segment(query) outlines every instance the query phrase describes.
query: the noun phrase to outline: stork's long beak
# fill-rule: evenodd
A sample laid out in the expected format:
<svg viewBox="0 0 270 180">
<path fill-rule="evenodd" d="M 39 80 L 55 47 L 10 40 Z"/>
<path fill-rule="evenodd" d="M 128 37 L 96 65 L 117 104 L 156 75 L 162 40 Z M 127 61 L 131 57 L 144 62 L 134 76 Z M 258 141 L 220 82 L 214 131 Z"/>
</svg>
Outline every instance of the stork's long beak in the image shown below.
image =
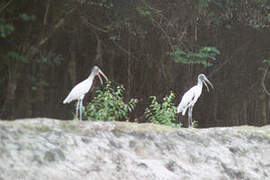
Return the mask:
<svg viewBox="0 0 270 180">
<path fill-rule="evenodd" d="M 203 82 L 206 87 L 208 92 L 209 92 L 209 89 L 207 84 L 206 81 L 203 81 Z"/>
<path fill-rule="evenodd" d="M 103 84 L 103 81 L 101 76 L 99 75 L 102 75 L 106 80 L 107 82 L 108 79 L 106 75 L 100 70 L 99 69 L 97 76 L 98 74 L 98 76 L 100 80 L 101 84 Z"/>
<path fill-rule="evenodd" d="M 203 83 L 205 84 L 206 87 L 206 86 L 209 93 L 209 89 L 207 85 L 207 83 L 210 84 L 210 85 L 212 88 L 214 88 L 212 84 L 205 76 Z M 206 83 L 206 82 L 208 82 Z"/>
<path fill-rule="evenodd" d="M 101 83 L 102 85 L 103 83 L 103 81 L 99 73 L 97 74 Z"/>
</svg>

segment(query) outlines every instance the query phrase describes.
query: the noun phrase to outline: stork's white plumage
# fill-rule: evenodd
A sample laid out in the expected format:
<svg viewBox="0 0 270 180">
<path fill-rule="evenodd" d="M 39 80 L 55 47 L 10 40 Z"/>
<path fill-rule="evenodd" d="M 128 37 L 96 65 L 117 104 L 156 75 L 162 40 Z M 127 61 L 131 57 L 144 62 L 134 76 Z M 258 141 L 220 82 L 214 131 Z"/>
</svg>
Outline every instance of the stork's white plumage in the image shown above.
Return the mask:
<svg viewBox="0 0 270 180">
<path fill-rule="evenodd" d="M 82 102 L 85 95 L 91 89 L 93 82 L 94 79 L 96 75 L 98 76 L 101 83 L 102 85 L 103 83 L 102 79 L 100 75 L 102 75 L 107 81 L 108 79 L 104 73 L 102 72 L 98 66 L 94 66 L 92 69 L 91 73 L 88 78 L 83 81 L 79 83 L 74 87 L 73 88 L 69 94 L 65 99 L 63 102 L 63 104 L 69 103 L 75 100 L 79 100 L 78 101 L 76 109 L 76 118 L 78 115 L 78 111 L 80 108 L 80 120 L 82 120 Z"/>
<path fill-rule="evenodd" d="M 209 89 L 207 85 L 208 82 L 212 88 L 214 88 L 212 84 L 206 77 L 204 74 L 200 74 L 198 77 L 198 81 L 197 85 L 196 85 L 190 89 L 184 94 L 180 103 L 177 108 L 177 113 L 182 113 L 183 117 L 184 116 L 188 108 L 189 110 L 188 115 L 188 119 L 189 127 L 192 127 L 192 113 L 193 107 L 197 101 L 201 94 L 203 85 L 204 83 L 206 87 L 209 92 Z"/>
</svg>

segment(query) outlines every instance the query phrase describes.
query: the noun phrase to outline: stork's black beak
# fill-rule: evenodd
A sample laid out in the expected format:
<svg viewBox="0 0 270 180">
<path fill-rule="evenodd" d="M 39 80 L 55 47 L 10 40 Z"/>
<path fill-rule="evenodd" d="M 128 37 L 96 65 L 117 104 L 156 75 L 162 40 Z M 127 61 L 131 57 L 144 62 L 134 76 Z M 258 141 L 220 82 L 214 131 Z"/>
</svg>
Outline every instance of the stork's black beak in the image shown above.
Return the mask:
<svg viewBox="0 0 270 180">
<path fill-rule="evenodd" d="M 212 84 L 206 77 L 204 79 L 203 82 L 207 88 L 207 89 L 209 93 L 209 88 L 208 88 L 207 83 L 214 89 L 214 88 Z M 208 82 L 206 83 L 206 82 Z"/>
<path fill-rule="evenodd" d="M 98 74 L 97 74 L 100 80 L 101 84 L 103 84 L 102 78 L 101 75 L 106 79 L 107 82 L 108 80 L 108 79 L 106 75 L 99 69 Z"/>
<path fill-rule="evenodd" d="M 97 74 L 101 83 L 102 85 L 103 83 L 103 82 L 102 78 L 99 73 Z"/>
<path fill-rule="evenodd" d="M 206 81 L 203 81 L 203 82 L 206 87 L 208 92 L 209 92 L 209 89 L 207 84 Z"/>
</svg>

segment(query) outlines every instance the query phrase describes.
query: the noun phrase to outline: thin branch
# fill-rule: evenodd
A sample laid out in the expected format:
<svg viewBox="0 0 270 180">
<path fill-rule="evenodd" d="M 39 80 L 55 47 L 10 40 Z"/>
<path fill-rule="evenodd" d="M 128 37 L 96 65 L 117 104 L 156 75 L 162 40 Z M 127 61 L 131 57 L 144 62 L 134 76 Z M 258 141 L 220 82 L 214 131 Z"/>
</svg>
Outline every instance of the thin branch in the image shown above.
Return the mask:
<svg viewBox="0 0 270 180">
<path fill-rule="evenodd" d="M 0 10 L 0 14 L 3 10 L 4 12 L 5 7 L 6 9 L 7 7 L 13 0 L 10 0 L 4 5 L 3 6 Z"/>
<path fill-rule="evenodd" d="M 48 17 L 51 1 L 52 0 L 48 0 L 47 3 L 44 16 L 43 19 L 43 29 L 41 31 L 41 39 L 44 39 L 42 38 L 46 35 L 45 34 L 47 27 Z"/>
<path fill-rule="evenodd" d="M 102 61 L 103 54 L 102 41 L 99 36 L 97 32 L 96 34 L 95 30 L 94 32 L 96 36 L 97 43 L 96 48 L 96 58 L 95 56 L 94 62 L 98 64 L 100 60 L 101 63 Z"/>
<path fill-rule="evenodd" d="M 48 0 L 46 7 L 44 16 L 43 21 L 43 26 L 45 27 L 47 24 L 48 15 L 50 7 L 51 1 L 52 0 Z"/>
<path fill-rule="evenodd" d="M 265 82 L 266 76 L 268 72 L 268 67 L 266 67 L 264 71 L 263 77 L 262 78 L 261 85 L 265 93 L 269 96 L 270 96 L 270 93 L 267 89 L 265 85 Z"/>
<path fill-rule="evenodd" d="M 81 16 L 81 18 L 84 24 L 85 24 L 91 28 L 95 29 L 92 31 L 96 34 L 95 30 L 101 32 L 106 33 L 110 32 L 109 31 L 99 27 L 89 22 L 87 18 L 83 16 Z M 135 59 L 138 60 L 133 54 L 132 56 L 132 53 L 127 50 L 115 41 L 112 41 L 115 46 L 117 47 L 123 52 L 129 56 L 130 56 Z"/>
<path fill-rule="evenodd" d="M 152 17 L 151 19 L 153 23 L 153 25 L 159 29 L 160 31 L 161 29 L 161 31 L 167 39 L 170 49 L 173 50 L 173 44 L 171 40 L 170 36 L 167 31 L 163 28 L 161 23 L 160 23 Z M 159 16 L 164 19 L 168 22 L 170 21 L 162 14 L 162 10 L 156 9 L 152 7 L 145 2 L 142 3 L 149 9 L 153 11 L 153 13 L 157 14 Z"/>
<path fill-rule="evenodd" d="M 130 56 L 130 52 L 117 43 L 118 42 L 112 41 L 115 45 L 117 47 L 129 56 Z"/>
<path fill-rule="evenodd" d="M 45 44 L 53 34 L 54 32 L 65 24 L 65 18 L 75 10 L 75 9 L 76 8 L 72 9 L 66 14 L 66 16 L 62 18 L 54 25 L 52 30 L 50 34 L 49 34 L 45 37 L 40 40 L 38 44 L 39 46 L 39 47 Z"/>
<path fill-rule="evenodd" d="M 87 25 L 98 31 L 100 31 L 104 33 L 108 33 L 108 30 L 106 30 L 95 25 L 89 22 L 87 18 L 83 16 L 81 16 L 82 21 Z"/>
<path fill-rule="evenodd" d="M 171 41 L 171 39 L 169 35 L 164 29 L 161 25 L 162 24 L 159 24 L 156 20 L 155 21 L 153 17 L 152 19 L 153 25 L 160 29 L 163 34 L 164 34 L 167 39 L 170 49 L 173 50 L 173 45 Z"/>
</svg>

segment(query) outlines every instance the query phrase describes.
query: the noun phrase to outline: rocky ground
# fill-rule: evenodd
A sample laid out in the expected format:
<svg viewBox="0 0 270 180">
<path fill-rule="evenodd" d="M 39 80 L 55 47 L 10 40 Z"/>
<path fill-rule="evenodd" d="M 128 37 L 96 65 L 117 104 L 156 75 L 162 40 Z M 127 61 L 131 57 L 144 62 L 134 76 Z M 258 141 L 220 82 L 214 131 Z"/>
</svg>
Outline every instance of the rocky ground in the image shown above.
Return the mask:
<svg viewBox="0 0 270 180">
<path fill-rule="evenodd" d="M 249 180 L 255 180 L 270 179 L 270 125 L 259 128 L 247 126 L 227 128 L 192 129 L 181 128 L 177 129 L 150 124 L 142 124 L 118 122 L 96 122 L 62 121 L 44 118 L 10 121 L 0 121 L 0 180 L 15 180 L 19 179 L 32 180 L 183 180 L 188 179 L 201 180 Z"/>
</svg>

